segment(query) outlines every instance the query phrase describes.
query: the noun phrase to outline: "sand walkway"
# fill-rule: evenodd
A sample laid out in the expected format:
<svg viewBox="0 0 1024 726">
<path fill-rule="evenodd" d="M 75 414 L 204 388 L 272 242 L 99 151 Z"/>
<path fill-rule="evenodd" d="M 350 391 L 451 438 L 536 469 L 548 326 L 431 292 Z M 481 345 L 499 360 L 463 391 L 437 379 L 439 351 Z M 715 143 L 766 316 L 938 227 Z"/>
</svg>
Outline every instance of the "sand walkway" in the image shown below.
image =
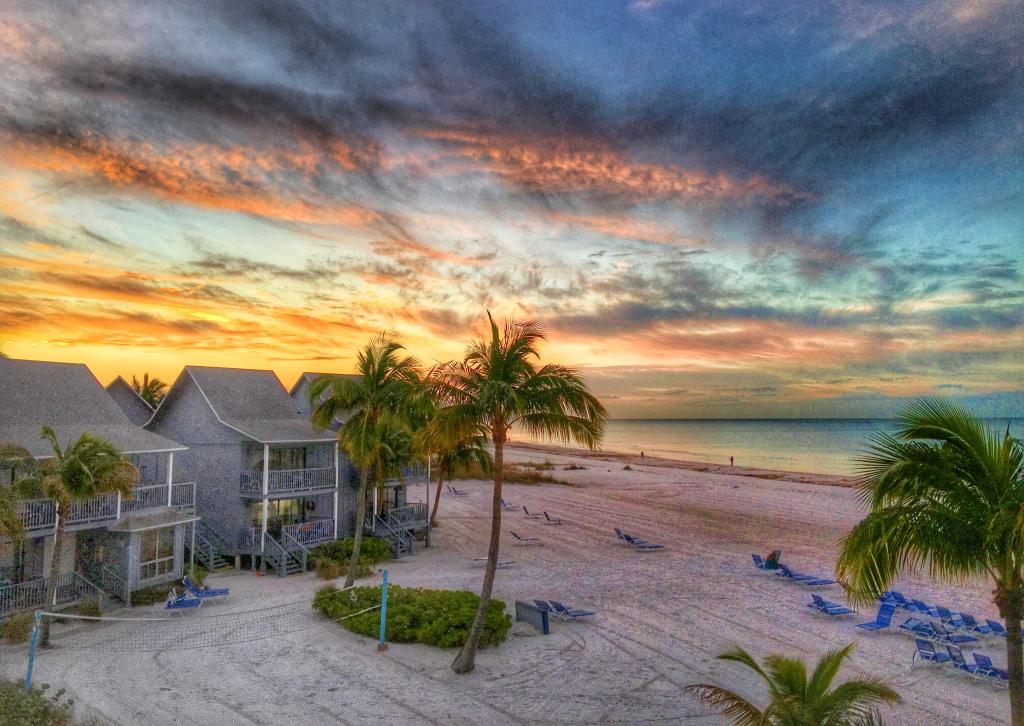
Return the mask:
<svg viewBox="0 0 1024 726">
<path fill-rule="evenodd" d="M 272 634 L 239 615 L 234 643 L 199 649 L 125 653 L 91 652 L 80 644 L 97 633 L 81 630 L 60 639 L 37 659 L 37 680 L 66 688 L 90 710 L 115 723 L 313 724 L 318 723 L 720 723 L 681 693 L 682 685 L 713 680 L 759 697 L 757 684 L 737 667 L 713 659 L 734 642 L 760 656 L 770 652 L 799 653 L 808 658 L 855 640 L 859 647 L 846 673 L 877 674 L 892 682 L 907 702 L 889 713 L 889 724 L 1004 723 L 1009 719 L 1007 694 L 955 672 L 911 663 L 913 640 L 894 633 L 869 635 L 852 627 L 875 611 L 837 623 L 808 611 L 809 592 L 752 568 L 749 552 L 784 547 L 784 560 L 808 572 L 830 573 L 836 540 L 861 516 L 855 491 L 847 488 L 657 466 L 624 471 L 622 462 L 522 451 L 510 458 L 553 461 L 555 477 L 580 485 L 507 486 L 506 500 L 565 518 L 564 526 L 550 526 L 506 512 L 506 552 L 518 565 L 499 571 L 495 595 L 504 599 L 555 598 L 600 612 L 591 623 L 554 623 L 552 636 L 512 637 L 499 648 L 481 652 L 475 673 L 458 677 L 447 668 L 454 653 L 424 647 L 395 645 L 380 655 L 369 640 L 350 634 L 299 606 L 286 621 L 267 621 L 289 632 Z M 434 532 L 434 547 L 388 565 L 393 583 L 477 590 L 482 571 L 470 561 L 486 552 L 490 486 L 481 482 L 460 482 L 470 496 L 443 498 L 441 527 Z M 278 578 L 236 573 L 210 579 L 233 588 L 232 602 L 199 613 L 231 624 L 225 614 L 308 599 L 321 583 L 311 575 Z M 984 616 L 995 614 L 984 582 L 957 589 L 907 578 L 901 589 Z M 643 554 L 616 544 L 611 528 L 618 524 L 629 532 L 667 544 L 664 552 Z M 0 649 L 0 673 L 11 678 L 23 673 L 25 651 L 6 646 Z M 543 539 L 543 547 L 511 547 L 510 530 Z M 992 639 L 977 648 L 1004 664 L 1004 642 Z M 132 625 L 118 623 L 101 629 L 113 639 Z M 424 498 L 423 487 L 412 487 L 410 501 Z M 838 588 L 825 588 L 823 595 L 842 597 Z M 562 471 L 573 460 L 585 469 Z"/>
</svg>

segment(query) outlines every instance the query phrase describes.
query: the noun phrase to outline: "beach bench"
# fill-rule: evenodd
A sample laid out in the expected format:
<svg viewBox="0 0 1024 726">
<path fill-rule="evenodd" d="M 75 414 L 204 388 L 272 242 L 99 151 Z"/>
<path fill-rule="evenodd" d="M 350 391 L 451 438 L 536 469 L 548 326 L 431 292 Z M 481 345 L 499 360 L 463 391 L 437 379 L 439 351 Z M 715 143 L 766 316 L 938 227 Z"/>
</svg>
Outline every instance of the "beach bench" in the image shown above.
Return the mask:
<svg viewBox="0 0 1024 726">
<path fill-rule="evenodd" d="M 522 537 L 513 531 L 509 531 L 511 535 L 516 541 L 512 544 L 520 546 L 541 546 L 542 544 L 540 538 L 534 537 Z"/>
<path fill-rule="evenodd" d="M 218 588 L 214 589 L 208 587 L 198 588 L 187 575 L 182 578 L 182 583 L 189 593 L 200 600 L 210 600 L 214 602 L 226 600 L 230 592 L 229 588 Z"/>
<path fill-rule="evenodd" d="M 456 488 L 451 485 L 447 485 L 447 488 L 450 493 L 455 496 L 465 496 L 469 493 Z"/>
<path fill-rule="evenodd" d="M 496 565 L 497 568 L 505 568 L 515 566 L 516 561 L 509 559 L 503 559 L 499 558 Z M 473 565 L 481 566 L 485 566 L 488 560 L 488 557 L 477 557 L 472 559 Z"/>
<path fill-rule="evenodd" d="M 824 599 L 817 595 L 812 595 L 812 602 L 806 606 L 831 617 L 837 617 L 853 614 L 857 612 L 841 604 L 832 602 Z"/>
<path fill-rule="evenodd" d="M 875 620 L 863 623 L 857 624 L 857 628 L 873 632 L 888 629 L 891 625 L 892 618 L 895 613 L 896 605 L 889 603 L 885 603 L 880 606 L 875 618 Z"/>
<path fill-rule="evenodd" d="M 552 525 L 561 525 L 564 521 L 560 518 L 553 518 L 545 511 L 543 512 L 544 518 L 544 523 Z"/>
<path fill-rule="evenodd" d="M 535 519 L 540 519 L 543 515 L 539 513 L 530 513 L 525 505 L 523 505 L 522 508 L 525 517 Z"/>
</svg>

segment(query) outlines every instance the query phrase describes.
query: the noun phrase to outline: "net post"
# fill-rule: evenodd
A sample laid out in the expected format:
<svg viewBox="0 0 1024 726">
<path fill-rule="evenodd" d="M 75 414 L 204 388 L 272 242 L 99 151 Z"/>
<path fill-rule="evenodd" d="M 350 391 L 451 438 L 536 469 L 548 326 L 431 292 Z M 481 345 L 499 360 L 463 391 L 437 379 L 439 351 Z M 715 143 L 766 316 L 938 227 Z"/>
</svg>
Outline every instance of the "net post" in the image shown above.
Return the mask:
<svg viewBox="0 0 1024 726">
<path fill-rule="evenodd" d="M 388 582 L 388 569 L 383 569 L 381 609 L 379 642 L 377 648 L 379 652 L 387 651 L 388 647 L 386 640 L 386 622 L 387 604 Z"/>
<path fill-rule="evenodd" d="M 30 689 L 35 657 L 40 631 L 40 623 L 42 615 L 42 611 L 36 610 L 34 614 L 34 624 L 31 636 L 30 646 L 25 681 L 25 686 L 26 690 Z"/>
</svg>

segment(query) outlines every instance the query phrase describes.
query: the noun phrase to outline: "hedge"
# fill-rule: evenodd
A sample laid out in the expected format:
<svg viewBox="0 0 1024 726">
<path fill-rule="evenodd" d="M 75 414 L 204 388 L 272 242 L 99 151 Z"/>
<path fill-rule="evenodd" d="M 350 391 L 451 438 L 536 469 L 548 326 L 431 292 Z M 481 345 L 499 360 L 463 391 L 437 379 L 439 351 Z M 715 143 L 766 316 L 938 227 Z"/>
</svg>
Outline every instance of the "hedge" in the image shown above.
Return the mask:
<svg viewBox="0 0 1024 726">
<path fill-rule="evenodd" d="M 410 588 L 390 584 L 388 592 L 387 615 L 387 641 L 399 643 L 418 643 L 445 648 L 460 647 L 466 640 L 479 603 L 479 596 L 471 592 Z M 360 587 L 340 593 L 334 586 L 327 586 L 318 591 L 313 602 L 313 608 L 352 632 L 374 638 L 379 636 L 380 610 L 374 610 L 341 620 L 341 618 L 380 604 L 381 587 Z M 511 616 L 505 613 L 505 603 L 499 600 L 490 601 L 481 641 L 481 648 L 503 642 L 512 623 Z"/>
<path fill-rule="evenodd" d="M 334 579 L 346 575 L 351 558 L 354 540 L 350 537 L 321 545 L 312 550 L 310 557 L 310 565 L 315 569 L 322 579 Z M 388 560 L 391 556 L 390 547 L 386 541 L 375 537 L 363 537 L 361 545 L 357 576 L 364 576 L 370 574 L 370 566 Z"/>
<path fill-rule="evenodd" d="M 0 681 L 0 725 L 26 725 L 45 724 L 49 726 L 66 726 L 72 723 L 71 713 L 72 701 L 65 698 L 63 689 L 58 690 L 52 697 L 46 694 L 48 686 L 34 686 L 29 690 L 25 689 L 22 682 Z"/>
</svg>

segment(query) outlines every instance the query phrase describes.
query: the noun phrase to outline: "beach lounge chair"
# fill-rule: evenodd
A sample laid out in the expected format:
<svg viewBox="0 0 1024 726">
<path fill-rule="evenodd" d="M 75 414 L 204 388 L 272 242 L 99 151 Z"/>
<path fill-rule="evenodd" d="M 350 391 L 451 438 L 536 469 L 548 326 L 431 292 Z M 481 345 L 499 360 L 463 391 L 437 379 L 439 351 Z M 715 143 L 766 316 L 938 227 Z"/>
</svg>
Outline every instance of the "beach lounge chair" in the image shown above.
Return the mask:
<svg viewBox="0 0 1024 726">
<path fill-rule="evenodd" d="M 632 544 L 626 538 L 625 536 L 619 528 L 614 528 L 614 532 L 615 532 L 618 543 L 623 544 Z"/>
<path fill-rule="evenodd" d="M 543 544 L 540 539 L 536 537 L 523 537 L 519 535 L 514 531 L 510 531 L 511 536 L 516 540 L 513 544 L 515 545 L 524 546 L 534 545 L 539 546 Z"/>
<path fill-rule="evenodd" d="M 886 591 L 880 597 L 880 602 L 893 604 L 896 608 L 902 608 L 906 609 L 910 607 L 911 603 L 898 591 Z"/>
<path fill-rule="evenodd" d="M 545 511 L 543 512 L 544 518 L 544 523 L 554 525 L 561 525 L 564 521 L 560 518 L 553 518 Z"/>
<path fill-rule="evenodd" d="M 456 488 L 451 485 L 447 485 L 447 488 L 450 493 L 455 496 L 465 496 L 469 493 Z"/>
<path fill-rule="evenodd" d="M 808 606 L 824 614 L 834 617 L 843 616 L 855 613 L 855 611 L 843 605 L 826 600 L 817 595 L 812 595 L 813 600 Z"/>
<path fill-rule="evenodd" d="M 896 605 L 889 603 L 885 603 L 880 606 L 875 618 L 873 621 L 857 624 L 856 627 L 865 630 L 875 632 L 873 631 L 886 630 L 891 626 L 891 621 L 896 609 Z"/>
<path fill-rule="evenodd" d="M 919 613 L 928 615 L 934 618 L 942 618 L 935 606 L 928 604 L 918 599 L 914 599 L 912 602 L 914 610 Z"/>
<path fill-rule="evenodd" d="M 913 633 L 919 637 L 929 640 L 937 640 L 938 638 L 936 633 L 929 623 L 916 617 L 911 617 L 898 626 L 899 629 L 908 631 Z"/>
<path fill-rule="evenodd" d="M 999 636 L 1003 637 L 1007 637 L 1007 632 L 1003 624 L 998 621 L 991 620 L 986 618 L 986 622 L 992 633 Z"/>
<path fill-rule="evenodd" d="M 525 517 L 530 518 L 537 519 L 541 518 L 544 514 L 536 513 L 530 513 L 524 504 L 522 507 Z"/>
<path fill-rule="evenodd" d="M 197 587 L 187 575 L 182 578 L 182 583 L 190 594 L 201 600 L 210 600 L 215 602 L 219 600 L 226 600 L 230 592 L 229 588 L 211 588 L 207 587 L 201 588 Z"/>
<path fill-rule="evenodd" d="M 951 658 L 951 662 L 956 668 L 973 676 L 977 676 L 979 668 L 976 664 L 967 663 L 960 648 L 954 645 L 947 645 L 946 648 Z"/>
<path fill-rule="evenodd" d="M 573 620 L 577 620 L 581 618 L 595 615 L 595 612 L 582 609 L 568 607 L 557 601 L 548 601 L 556 614 Z"/>
<path fill-rule="evenodd" d="M 188 610 L 198 609 L 202 604 L 201 598 L 189 597 L 186 593 L 178 595 L 173 587 L 168 594 L 163 609 L 173 614 L 183 615 Z"/>
<path fill-rule="evenodd" d="M 973 632 L 982 635 L 988 635 L 994 633 L 990 626 L 982 624 L 972 615 L 962 612 L 960 616 L 964 623 L 968 632 Z"/>
<path fill-rule="evenodd" d="M 624 533 L 623 535 L 627 542 L 634 546 L 634 549 L 641 551 L 652 551 L 664 548 L 664 545 L 651 542 L 638 538 L 636 538 Z"/>
<path fill-rule="evenodd" d="M 554 610 L 547 601 L 534 599 L 533 601 L 537 608 L 552 615 L 556 614 Z"/>
<path fill-rule="evenodd" d="M 788 567 L 780 563 L 778 572 L 781 577 L 795 581 L 805 586 L 812 587 L 822 586 L 836 584 L 835 580 L 825 578 L 821 578 L 811 575 L 794 571 Z"/>
<path fill-rule="evenodd" d="M 943 624 L 931 623 L 932 627 L 939 637 L 942 642 L 955 644 L 978 641 L 977 637 L 971 635 L 959 633 L 950 630 Z"/>
<path fill-rule="evenodd" d="M 918 637 L 915 641 L 917 648 L 911 660 L 913 661 L 920 657 L 921 660 L 941 664 L 951 662 L 951 656 L 947 653 L 936 651 L 933 643 Z"/>
<path fill-rule="evenodd" d="M 505 568 L 514 566 L 517 561 L 499 558 L 496 564 L 496 568 Z M 481 566 L 485 566 L 488 560 L 488 557 L 477 557 L 472 559 L 473 565 Z"/>
<path fill-rule="evenodd" d="M 501 501 L 501 506 L 503 510 L 509 511 L 513 511 L 517 509 L 516 506 L 508 502 L 502 498 Z"/>
<path fill-rule="evenodd" d="M 995 667 L 990 658 L 984 655 L 973 653 L 972 655 L 978 669 L 977 673 L 987 679 L 990 679 L 995 685 L 1008 686 L 1008 672 L 1004 669 Z"/>
</svg>

